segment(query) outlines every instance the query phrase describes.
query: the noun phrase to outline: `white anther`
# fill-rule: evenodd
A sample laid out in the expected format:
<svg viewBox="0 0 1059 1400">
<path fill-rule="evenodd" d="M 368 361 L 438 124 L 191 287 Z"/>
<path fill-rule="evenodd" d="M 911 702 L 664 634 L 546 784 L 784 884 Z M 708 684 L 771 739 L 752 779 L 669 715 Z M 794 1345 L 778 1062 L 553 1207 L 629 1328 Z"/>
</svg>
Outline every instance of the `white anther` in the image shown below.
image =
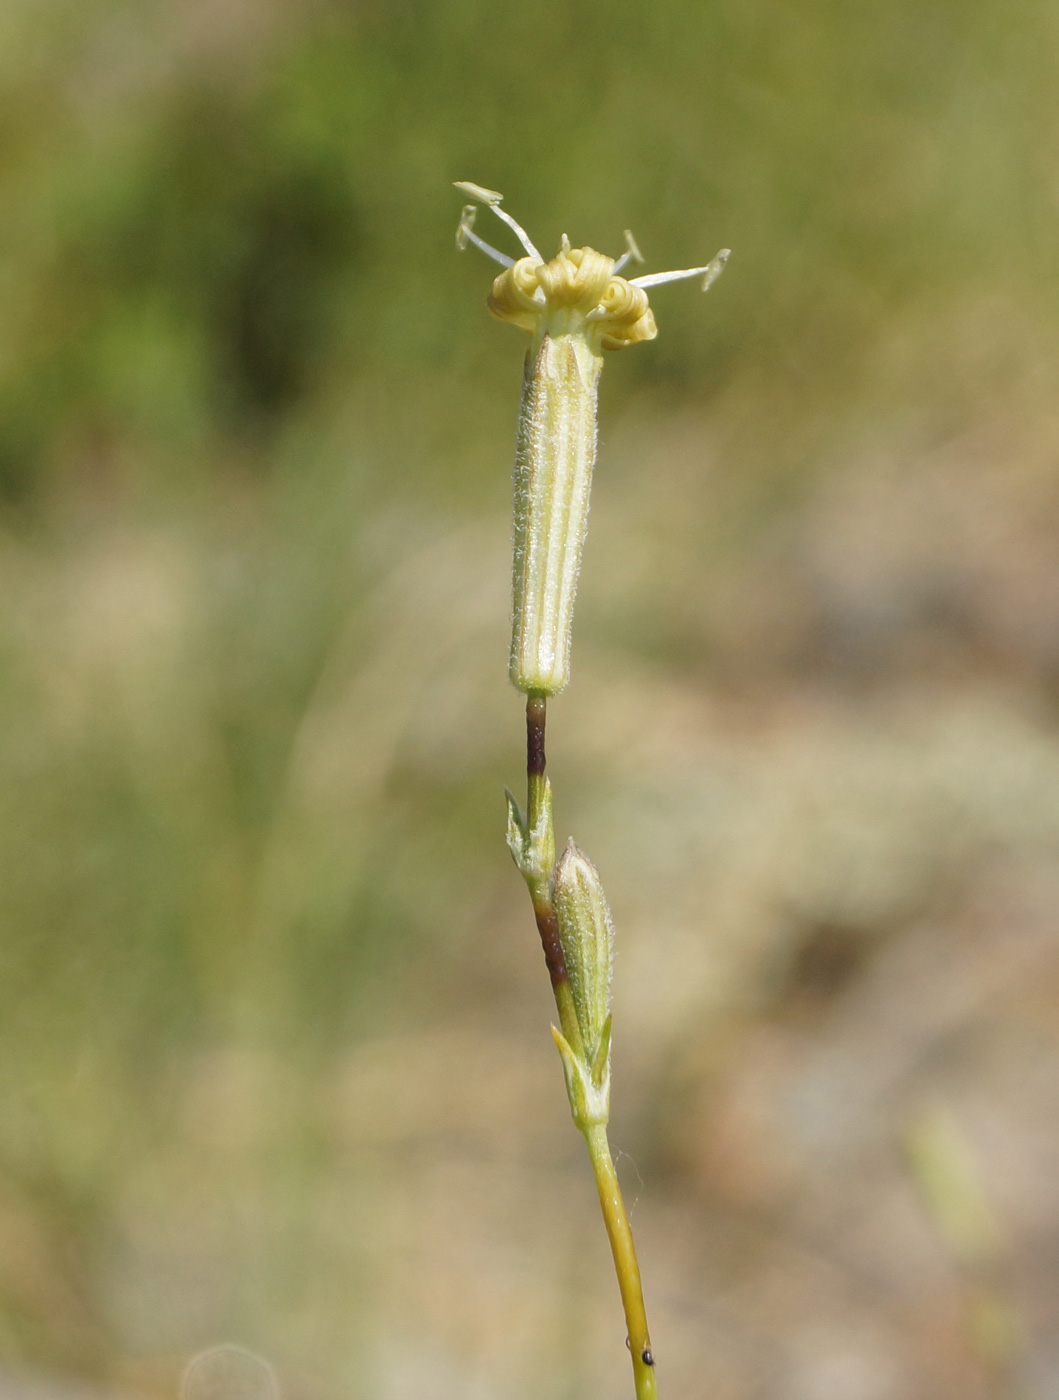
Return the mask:
<svg viewBox="0 0 1059 1400">
<path fill-rule="evenodd" d="M 722 273 L 731 253 L 731 249 L 722 249 L 707 266 L 702 283 L 702 291 L 706 292 Z"/>
<path fill-rule="evenodd" d="M 631 261 L 642 264 L 645 260 L 639 249 L 631 230 L 625 230 L 624 234 L 627 246 L 626 250 L 616 262 L 613 270 L 616 275 Z"/>
<path fill-rule="evenodd" d="M 456 248 L 461 251 L 465 250 L 470 232 L 471 233 L 476 215 L 476 205 L 466 205 L 462 207 L 460 219 L 456 233 Z"/>
<path fill-rule="evenodd" d="M 499 192 L 493 191 L 470 182 L 454 182 L 455 187 L 475 200 L 488 206 L 515 234 L 527 254 L 543 262 L 543 258 L 524 230 L 500 205 L 503 197 Z M 489 250 L 491 255 L 496 250 Z"/>
<path fill-rule="evenodd" d="M 489 206 L 493 206 L 501 202 L 503 197 L 500 193 L 477 185 L 471 182 L 458 181 L 453 184 L 459 190 L 478 202 Z"/>
</svg>

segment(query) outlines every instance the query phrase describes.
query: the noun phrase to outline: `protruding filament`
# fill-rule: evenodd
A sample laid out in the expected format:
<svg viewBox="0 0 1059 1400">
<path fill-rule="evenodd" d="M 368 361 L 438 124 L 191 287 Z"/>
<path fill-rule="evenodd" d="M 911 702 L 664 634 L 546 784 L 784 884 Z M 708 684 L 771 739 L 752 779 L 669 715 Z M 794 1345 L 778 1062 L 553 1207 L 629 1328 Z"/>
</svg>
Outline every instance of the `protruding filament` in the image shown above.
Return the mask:
<svg viewBox="0 0 1059 1400">
<path fill-rule="evenodd" d="M 531 257 L 543 260 L 541 255 L 524 230 L 505 210 L 498 205 L 492 205 L 493 212 L 505 223 L 509 226 L 516 235 L 527 254 Z"/>
<path fill-rule="evenodd" d="M 462 251 L 469 242 L 506 268 L 513 266 L 514 260 L 485 242 L 473 230 L 477 209 L 475 205 L 465 205 L 461 213 L 461 217 L 456 236 L 457 248 Z"/>
<path fill-rule="evenodd" d="M 730 255 L 730 249 L 723 249 L 705 266 L 691 269 L 650 274 L 629 280 L 633 286 L 644 288 L 702 276 L 702 290 L 706 291 L 720 275 Z"/>
</svg>

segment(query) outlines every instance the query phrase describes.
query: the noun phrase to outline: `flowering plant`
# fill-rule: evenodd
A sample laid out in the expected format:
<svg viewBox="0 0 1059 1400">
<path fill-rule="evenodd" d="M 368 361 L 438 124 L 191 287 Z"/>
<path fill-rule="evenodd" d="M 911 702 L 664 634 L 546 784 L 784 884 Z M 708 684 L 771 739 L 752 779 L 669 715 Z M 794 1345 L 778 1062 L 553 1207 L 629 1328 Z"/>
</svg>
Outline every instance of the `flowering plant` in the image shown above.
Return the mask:
<svg viewBox="0 0 1059 1400">
<path fill-rule="evenodd" d="M 508 792 L 508 846 L 529 890 L 561 1025 L 551 1030 L 560 1053 L 572 1115 L 588 1146 L 625 1312 L 637 1400 L 656 1400 L 655 1366 L 633 1238 L 608 1143 L 613 925 L 597 869 L 571 840 L 556 863 L 551 788 L 545 773 L 546 698 L 563 690 L 569 679 L 573 608 L 585 532 L 596 445 L 597 389 L 605 352 L 655 338 L 657 331 L 646 288 L 677 280 L 700 277 L 705 291 L 721 272 L 730 253 L 725 248 L 705 267 L 626 278 L 620 274 L 630 261 L 643 261 L 632 235 L 626 232 L 627 249 L 617 260 L 588 247 L 574 248 L 564 234 L 556 257 L 546 262 L 521 226 L 501 207 L 502 195 L 466 181 L 455 186 L 475 202 L 464 206 L 457 233 L 458 248 L 472 243 L 502 266 L 487 300 L 491 313 L 529 333 L 516 438 L 512 633 L 509 672 L 513 684 L 527 696 L 527 801 L 525 813 Z M 482 240 L 473 229 L 478 205 L 485 205 L 514 232 L 526 254 L 515 260 Z"/>
</svg>

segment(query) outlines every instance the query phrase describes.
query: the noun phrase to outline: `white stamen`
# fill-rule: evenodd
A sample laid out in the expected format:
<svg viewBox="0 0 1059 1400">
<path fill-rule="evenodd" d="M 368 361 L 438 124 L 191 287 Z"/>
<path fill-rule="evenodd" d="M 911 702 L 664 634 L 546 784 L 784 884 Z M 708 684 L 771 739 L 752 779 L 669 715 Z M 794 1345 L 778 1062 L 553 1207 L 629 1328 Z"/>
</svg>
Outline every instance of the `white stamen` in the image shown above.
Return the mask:
<svg viewBox="0 0 1059 1400">
<path fill-rule="evenodd" d="M 491 246 L 472 231 L 477 210 L 475 205 L 468 205 L 463 208 L 456 236 L 457 248 L 462 251 L 469 242 L 478 248 L 505 268 L 512 266 L 514 260 Z"/>
<path fill-rule="evenodd" d="M 645 288 L 675 281 L 688 279 L 699 276 L 703 277 L 702 290 L 706 291 L 722 272 L 730 254 L 730 249 L 722 249 L 707 266 L 691 269 L 652 274 L 630 280 L 632 285 Z"/>
<path fill-rule="evenodd" d="M 542 256 L 534 245 L 525 231 L 509 214 L 498 205 L 490 205 L 495 214 L 513 230 L 528 255 L 543 262 Z"/>
<path fill-rule="evenodd" d="M 455 187 L 472 198 L 488 206 L 515 234 L 527 254 L 543 262 L 543 258 L 524 230 L 500 205 L 503 198 L 502 194 L 477 185 L 471 182 L 454 182 Z"/>
<path fill-rule="evenodd" d="M 625 237 L 627 245 L 626 252 L 621 255 L 613 267 L 614 274 L 618 274 L 631 260 L 641 264 L 645 261 L 630 230 L 625 230 Z"/>
<path fill-rule="evenodd" d="M 515 260 L 491 246 L 468 229 L 466 235 L 467 241 L 472 243 L 506 269 L 513 266 Z"/>
</svg>

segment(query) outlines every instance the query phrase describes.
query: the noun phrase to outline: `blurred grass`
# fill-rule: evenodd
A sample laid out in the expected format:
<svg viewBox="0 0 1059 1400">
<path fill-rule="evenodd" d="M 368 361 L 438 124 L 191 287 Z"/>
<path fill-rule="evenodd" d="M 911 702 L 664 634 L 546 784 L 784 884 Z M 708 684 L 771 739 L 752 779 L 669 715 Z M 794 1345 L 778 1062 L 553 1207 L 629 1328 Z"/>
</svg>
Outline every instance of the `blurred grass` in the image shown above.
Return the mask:
<svg viewBox="0 0 1059 1400">
<path fill-rule="evenodd" d="M 687 265 L 731 245 L 732 266 L 705 303 L 678 287 L 656 293 L 659 341 L 607 365 L 601 457 L 572 688 L 552 726 L 561 815 L 602 865 L 625 949 L 618 1001 L 618 1122 L 646 1172 L 645 1276 L 656 1275 L 674 1393 L 709 1367 L 713 1395 L 978 1395 L 942 1301 L 937 1339 L 916 1339 L 903 1287 L 925 1269 L 938 1299 L 959 1287 L 909 1225 L 923 1257 L 902 1273 L 900 1244 L 837 1351 L 820 1329 L 846 1307 L 821 1283 L 816 1313 L 738 1300 L 769 1240 L 777 1278 L 812 1274 L 788 1239 L 821 1168 L 812 1112 L 784 1108 L 762 1128 L 778 1062 L 807 1077 L 830 1044 L 858 1065 L 850 996 L 865 1027 L 891 1002 L 885 972 L 933 919 L 939 987 L 966 958 L 959 931 L 981 923 L 983 985 L 1007 956 L 987 931 L 1017 925 L 1038 997 L 1055 852 L 1056 565 L 1055 13 L 1045 5 L 764 3 L 494 6 L 9 0 L 0 19 L 0 920 L 0 1357 L 167 1395 L 191 1352 L 222 1339 L 257 1347 L 277 1365 L 289 1395 L 602 1394 L 623 1361 L 600 1241 L 545 1035 L 548 995 L 500 838 L 499 787 L 520 771 L 518 705 L 504 683 L 509 469 L 521 343 L 483 310 L 489 267 L 452 249 L 461 177 L 496 187 L 546 250 L 561 234 L 614 251 L 631 225 L 653 268 Z M 1018 1000 L 1015 1060 L 1054 1055 L 1053 1014 Z M 934 1046 L 981 1117 L 1001 1067 L 962 1079 Z M 879 1030 L 878 1051 L 913 1103 L 924 1087 Z M 1039 1320 L 1052 1306 L 1030 1249 L 1020 1285 Z M 960 1035 L 988 1040 L 995 1013 L 969 993 Z M 1049 1239 L 1041 1215 L 1009 1205 L 1010 1229 Z M 824 1231 L 809 1251 L 856 1272 Z M 555 1338 L 564 1390 L 533 1329 Z M 906 1108 L 883 1095 L 878 1121 L 893 1126 Z"/>
</svg>

